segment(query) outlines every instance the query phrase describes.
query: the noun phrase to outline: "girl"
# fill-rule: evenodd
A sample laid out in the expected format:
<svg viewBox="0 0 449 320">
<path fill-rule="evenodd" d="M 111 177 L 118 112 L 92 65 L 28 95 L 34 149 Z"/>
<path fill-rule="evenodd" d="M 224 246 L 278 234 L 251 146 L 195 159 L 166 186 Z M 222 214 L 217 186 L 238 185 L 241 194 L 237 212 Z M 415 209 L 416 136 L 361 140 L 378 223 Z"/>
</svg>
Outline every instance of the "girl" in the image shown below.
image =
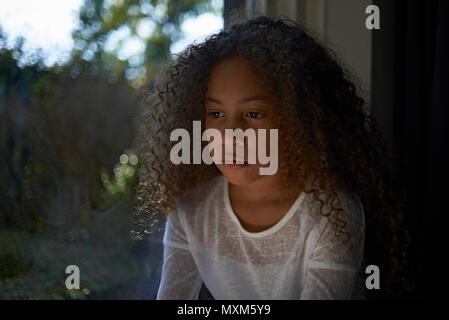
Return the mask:
<svg viewBox="0 0 449 320">
<path fill-rule="evenodd" d="M 389 165 L 391 160 L 386 153 L 384 143 L 374 120 L 364 107 L 364 102 L 337 62 L 335 57 L 293 21 L 256 17 L 239 22 L 198 44 L 191 45 L 164 68 L 146 102 L 147 107 L 141 132 L 142 144 L 139 194 L 140 210 L 155 215 L 162 210 L 167 218 L 164 236 L 164 258 L 157 299 L 197 299 L 202 285 L 206 285 L 214 299 L 346 299 L 363 297 L 365 265 L 374 264 L 380 268 L 381 289 L 387 284 L 401 287 L 406 282 L 402 275 L 407 234 L 399 232 L 403 213 L 399 200 L 394 201 Z M 229 164 L 172 164 L 170 153 L 175 141 L 170 141 L 170 133 L 177 128 L 186 128 L 192 137 L 192 122 L 200 119 L 204 129 L 214 128 L 223 133 L 225 129 L 278 129 L 279 168 L 274 175 L 261 175 L 259 169 L 265 165 L 259 163 L 249 164 L 246 154 L 243 165 L 236 162 Z M 235 145 L 235 141 L 223 138 L 223 145 Z M 245 140 L 245 151 L 251 148 Z"/>
</svg>

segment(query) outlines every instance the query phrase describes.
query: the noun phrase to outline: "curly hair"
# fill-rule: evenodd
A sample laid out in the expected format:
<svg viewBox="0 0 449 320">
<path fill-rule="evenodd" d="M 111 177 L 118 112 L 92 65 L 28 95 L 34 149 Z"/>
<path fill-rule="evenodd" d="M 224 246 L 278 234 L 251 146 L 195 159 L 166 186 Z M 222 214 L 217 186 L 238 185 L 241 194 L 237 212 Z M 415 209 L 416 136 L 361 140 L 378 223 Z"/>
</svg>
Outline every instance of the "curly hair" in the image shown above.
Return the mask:
<svg viewBox="0 0 449 320">
<path fill-rule="evenodd" d="M 171 131 L 177 128 L 185 128 L 191 133 L 192 120 L 204 120 L 204 99 L 211 70 L 220 61 L 226 58 L 239 56 L 248 59 L 261 79 L 269 85 L 275 98 L 279 103 L 279 116 L 282 120 L 279 130 L 280 140 L 280 168 L 284 183 L 291 188 L 297 188 L 313 194 L 314 200 L 320 202 L 320 214 L 327 217 L 334 225 L 336 236 L 345 235 L 345 242 L 349 242 L 350 234 L 345 228 L 346 222 L 341 208 L 333 205 L 338 198 L 337 191 L 357 193 L 363 205 L 366 222 L 365 263 L 372 262 L 388 272 L 388 277 L 381 277 L 382 286 L 390 297 L 401 295 L 411 292 L 412 282 L 407 276 L 407 256 L 410 244 L 410 237 L 405 227 L 406 205 L 406 193 L 399 188 L 392 173 L 393 157 L 389 154 L 375 119 L 371 116 L 364 99 L 359 96 L 348 72 L 342 67 L 333 51 L 313 38 L 303 26 L 288 19 L 276 19 L 259 16 L 239 20 L 220 32 L 208 37 L 204 42 L 191 44 L 182 53 L 175 55 L 159 73 L 145 98 L 146 109 L 143 118 L 139 136 L 141 165 L 139 174 L 140 180 L 137 197 L 140 217 L 152 217 L 155 222 L 162 211 L 167 218 L 168 212 L 176 206 L 176 199 L 186 191 L 216 176 L 219 172 L 215 165 L 173 165 L 170 160 L 170 150 L 173 143 L 169 139 Z M 325 204 L 330 204 L 331 209 L 328 213 L 321 212 Z"/>
</svg>

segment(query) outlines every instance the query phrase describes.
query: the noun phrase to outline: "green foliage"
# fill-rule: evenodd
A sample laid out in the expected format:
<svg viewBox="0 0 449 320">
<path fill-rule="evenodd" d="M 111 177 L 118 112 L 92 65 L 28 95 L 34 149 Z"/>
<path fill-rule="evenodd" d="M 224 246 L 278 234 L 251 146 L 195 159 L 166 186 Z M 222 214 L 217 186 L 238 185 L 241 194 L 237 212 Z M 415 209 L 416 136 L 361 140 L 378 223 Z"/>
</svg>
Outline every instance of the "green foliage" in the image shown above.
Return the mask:
<svg viewBox="0 0 449 320">
<path fill-rule="evenodd" d="M 185 18 L 195 16 L 205 12 L 214 12 L 219 14 L 217 5 L 212 5 L 210 0 L 187 0 L 183 1 L 173 0 L 150 1 L 146 0 L 126 0 L 116 1 L 94 0 L 85 0 L 80 12 L 79 26 L 73 33 L 75 47 L 71 64 L 76 68 L 90 68 L 93 64 L 98 73 L 113 78 L 125 75 L 134 87 L 140 87 L 147 81 L 149 76 L 157 69 L 159 65 L 170 57 L 170 46 L 183 36 L 180 26 Z M 129 43 L 124 40 L 120 40 L 116 47 L 108 48 L 108 40 L 120 32 L 126 34 L 128 38 L 142 45 L 142 53 L 129 57 L 120 54 Z"/>
<path fill-rule="evenodd" d="M 135 194 L 134 193 L 137 183 L 138 160 L 138 156 L 129 151 L 124 153 L 120 156 L 119 161 L 113 168 L 113 175 L 109 175 L 109 171 L 105 168 L 101 168 L 101 180 L 105 190 L 104 197 L 106 204 L 116 203 L 119 199 L 127 199 L 127 203 L 132 203 Z"/>
<path fill-rule="evenodd" d="M 5 165 L 0 168 L 0 189 L 3 199 L 0 205 L 0 227 L 21 228 L 31 231 L 42 230 L 42 224 L 52 200 L 59 196 L 63 197 L 63 192 L 70 192 L 70 187 L 65 190 L 60 186 L 65 184 L 74 186 L 78 184 L 88 193 L 83 201 L 87 201 L 94 210 L 104 206 L 103 189 L 100 179 L 100 170 L 103 166 L 111 169 L 120 153 L 132 144 L 136 131 L 137 120 L 140 112 L 139 98 L 123 79 L 111 84 L 105 79 L 83 74 L 74 79 L 70 75 L 67 68 L 60 72 L 50 69 L 41 69 L 39 62 L 22 67 L 17 66 L 22 54 L 21 46 L 10 50 L 4 48 L 0 49 L 0 88 L 3 88 L 0 100 L 2 108 L 0 114 L 0 157 Z M 75 177 L 73 183 L 64 182 L 66 178 Z"/>
</svg>

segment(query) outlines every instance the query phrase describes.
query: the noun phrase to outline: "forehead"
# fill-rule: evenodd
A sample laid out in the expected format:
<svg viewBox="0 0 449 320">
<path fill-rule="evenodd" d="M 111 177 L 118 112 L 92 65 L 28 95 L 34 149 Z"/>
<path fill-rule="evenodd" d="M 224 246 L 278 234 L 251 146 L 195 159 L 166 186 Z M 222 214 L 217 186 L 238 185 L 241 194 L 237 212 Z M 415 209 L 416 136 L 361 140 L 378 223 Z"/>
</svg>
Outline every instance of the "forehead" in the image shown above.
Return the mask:
<svg viewBox="0 0 449 320">
<path fill-rule="evenodd" d="M 246 59 L 242 57 L 233 57 L 231 58 L 227 58 L 219 62 L 211 71 L 209 79 L 206 97 L 212 96 L 210 97 L 221 99 L 238 99 L 253 95 L 259 95 L 270 96 L 269 86 L 258 76 L 250 62 Z"/>
</svg>

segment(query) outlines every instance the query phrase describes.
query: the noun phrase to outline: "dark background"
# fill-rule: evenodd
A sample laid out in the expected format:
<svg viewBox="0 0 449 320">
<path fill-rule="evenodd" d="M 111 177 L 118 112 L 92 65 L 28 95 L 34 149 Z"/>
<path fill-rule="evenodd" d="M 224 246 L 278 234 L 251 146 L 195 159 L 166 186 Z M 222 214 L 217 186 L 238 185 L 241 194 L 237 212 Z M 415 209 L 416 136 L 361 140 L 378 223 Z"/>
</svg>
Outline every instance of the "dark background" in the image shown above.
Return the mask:
<svg viewBox="0 0 449 320">
<path fill-rule="evenodd" d="M 383 24 L 384 28 L 373 34 L 373 101 L 373 109 L 379 121 L 383 126 L 385 134 L 392 142 L 393 148 L 398 156 L 394 168 L 396 174 L 405 184 L 415 202 L 414 209 L 410 214 L 412 218 L 411 225 L 415 247 L 413 262 L 416 269 L 416 297 L 441 298 L 447 296 L 444 260 L 447 243 L 445 228 L 447 224 L 447 211 L 444 207 L 447 188 L 448 142 L 448 109 L 449 105 L 448 84 L 449 67 L 448 63 L 449 51 L 448 47 L 449 27 L 445 14 L 449 9 L 449 3 L 445 1 L 382 1 L 373 2 L 383 9 Z"/>
</svg>

